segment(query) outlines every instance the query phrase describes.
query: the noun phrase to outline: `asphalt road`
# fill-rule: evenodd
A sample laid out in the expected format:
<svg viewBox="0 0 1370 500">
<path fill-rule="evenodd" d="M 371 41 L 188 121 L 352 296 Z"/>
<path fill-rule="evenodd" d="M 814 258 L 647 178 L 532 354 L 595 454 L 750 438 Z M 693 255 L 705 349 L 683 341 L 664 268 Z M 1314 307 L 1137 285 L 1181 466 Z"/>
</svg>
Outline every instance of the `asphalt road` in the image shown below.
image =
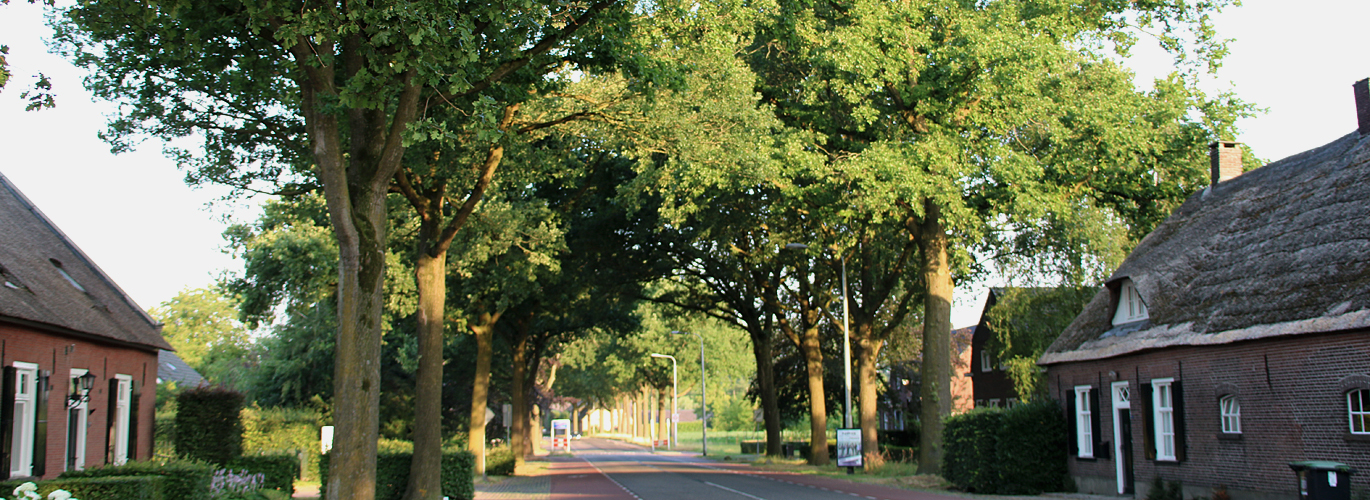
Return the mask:
<svg viewBox="0 0 1370 500">
<path fill-rule="evenodd" d="M 861 498 L 871 500 L 947 500 L 959 497 L 860 484 L 806 475 L 760 471 L 745 465 L 714 462 L 691 455 L 667 453 L 654 454 L 642 447 L 607 439 L 587 438 L 571 442 L 571 456 L 553 455 L 547 471 L 551 484 L 550 498 L 554 500 L 680 500 L 691 499 L 726 500 L 824 500 Z"/>
</svg>

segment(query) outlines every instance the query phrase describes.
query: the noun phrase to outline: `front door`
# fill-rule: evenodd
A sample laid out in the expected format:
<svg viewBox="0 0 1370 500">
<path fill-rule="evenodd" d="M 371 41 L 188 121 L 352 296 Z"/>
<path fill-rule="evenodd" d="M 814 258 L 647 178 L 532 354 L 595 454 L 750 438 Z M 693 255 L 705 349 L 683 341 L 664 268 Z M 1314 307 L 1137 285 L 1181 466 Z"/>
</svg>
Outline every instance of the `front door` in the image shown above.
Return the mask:
<svg viewBox="0 0 1370 500">
<path fill-rule="evenodd" d="M 1134 487 L 1131 420 L 1130 409 L 1130 391 L 1128 382 L 1113 382 L 1112 389 L 1114 434 L 1117 494 L 1131 494 L 1135 491 Z"/>
</svg>

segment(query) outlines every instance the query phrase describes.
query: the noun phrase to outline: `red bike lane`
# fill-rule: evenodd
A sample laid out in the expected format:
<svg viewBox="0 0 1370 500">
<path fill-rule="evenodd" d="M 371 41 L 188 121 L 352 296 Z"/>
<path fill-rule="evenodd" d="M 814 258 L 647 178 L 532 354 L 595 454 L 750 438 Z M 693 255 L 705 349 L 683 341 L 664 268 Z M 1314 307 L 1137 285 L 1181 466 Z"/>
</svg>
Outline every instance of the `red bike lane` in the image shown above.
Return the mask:
<svg viewBox="0 0 1370 500">
<path fill-rule="evenodd" d="M 546 474 L 550 476 L 551 487 L 550 496 L 551 500 L 641 500 L 635 495 L 630 493 L 587 460 L 577 457 L 552 457 L 550 461 Z"/>
</svg>

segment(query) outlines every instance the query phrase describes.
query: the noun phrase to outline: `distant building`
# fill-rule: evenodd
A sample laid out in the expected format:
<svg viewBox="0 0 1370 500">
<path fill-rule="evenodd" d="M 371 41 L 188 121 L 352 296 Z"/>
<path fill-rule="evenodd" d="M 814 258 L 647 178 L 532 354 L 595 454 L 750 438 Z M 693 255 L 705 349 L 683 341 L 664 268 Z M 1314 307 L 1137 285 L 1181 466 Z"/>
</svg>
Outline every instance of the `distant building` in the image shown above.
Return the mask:
<svg viewBox="0 0 1370 500">
<path fill-rule="evenodd" d="M 189 388 L 198 386 L 206 380 L 201 375 L 174 352 L 163 350 L 158 352 L 157 384 L 174 383 L 181 388 Z"/>
<path fill-rule="evenodd" d="M 997 303 L 999 296 L 1004 294 L 1002 288 L 990 289 L 979 323 L 975 326 L 971 343 L 969 369 L 965 374 L 972 382 L 974 407 L 1007 407 L 1017 403 L 1017 393 L 1005 370 L 1003 363 L 987 347 L 987 343 L 995 335 L 989 324 L 988 314 Z"/>
<path fill-rule="evenodd" d="M 153 384 L 158 372 L 158 351 L 172 349 L 160 334 L 160 325 L 144 312 L 68 238 L 6 179 L 0 174 L 0 365 L 4 368 L 0 394 L 0 478 L 53 478 L 63 471 L 151 457 L 155 392 Z"/>
<path fill-rule="evenodd" d="M 1212 186 L 1196 193 L 1137 245 L 1091 302 L 1038 362 L 1047 368 L 1051 395 L 1061 402 L 1071 423 L 1069 471 L 1082 493 L 1146 495 L 1153 478 L 1180 482 L 1185 498 L 1212 496 L 1214 488 L 1225 487 L 1233 499 L 1296 498 L 1296 483 L 1289 461 L 1328 460 L 1349 464 L 1360 472 L 1351 477 L 1353 492 L 1370 487 L 1370 211 L 1370 81 L 1355 84 L 1361 130 L 1330 143 L 1243 174 L 1240 146 L 1229 141 L 1212 144 Z"/>
<path fill-rule="evenodd" d="M 920 396 L 918 383 L 921 367 L 921 358 L 895 363 L 884 373 L 887 385 L 880 398 L 879 419 L 879 430 L 907 430 L 909 423 L 917 419 L 917 401 Z M 963 413 L 973 408 L 973 385 L 971 379 L 963 376 L 970 367 L 971 357 L 971 340 L 974 327 L 965 327 L 951 331 L 952 356 L 951 379 L 952 413 Z"/>
</svg>

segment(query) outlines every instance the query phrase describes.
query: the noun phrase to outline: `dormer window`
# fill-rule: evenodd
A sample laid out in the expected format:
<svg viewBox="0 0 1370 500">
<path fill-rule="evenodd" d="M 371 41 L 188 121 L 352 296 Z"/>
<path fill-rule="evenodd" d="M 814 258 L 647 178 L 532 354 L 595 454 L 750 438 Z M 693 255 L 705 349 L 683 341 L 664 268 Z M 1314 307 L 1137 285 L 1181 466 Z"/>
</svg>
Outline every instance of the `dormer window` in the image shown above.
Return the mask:
<svg viewBox="0 0 1370 500">
<path fill-rule="evenodd" d="M 61 276 L 71 285 L 82 292 L 87 292 L 63 267 L 60 261 L 53 259 L 49 259 Z"/>
<path fill-rule="evenodd" d="M 1124 279 L 1119 288 L 1117 306 L 1112 323 L 1118 325 L 1143 320 L 1149 318 L 1147 307 L 1136 287 L 1132 279 Z"/>
</svg>

